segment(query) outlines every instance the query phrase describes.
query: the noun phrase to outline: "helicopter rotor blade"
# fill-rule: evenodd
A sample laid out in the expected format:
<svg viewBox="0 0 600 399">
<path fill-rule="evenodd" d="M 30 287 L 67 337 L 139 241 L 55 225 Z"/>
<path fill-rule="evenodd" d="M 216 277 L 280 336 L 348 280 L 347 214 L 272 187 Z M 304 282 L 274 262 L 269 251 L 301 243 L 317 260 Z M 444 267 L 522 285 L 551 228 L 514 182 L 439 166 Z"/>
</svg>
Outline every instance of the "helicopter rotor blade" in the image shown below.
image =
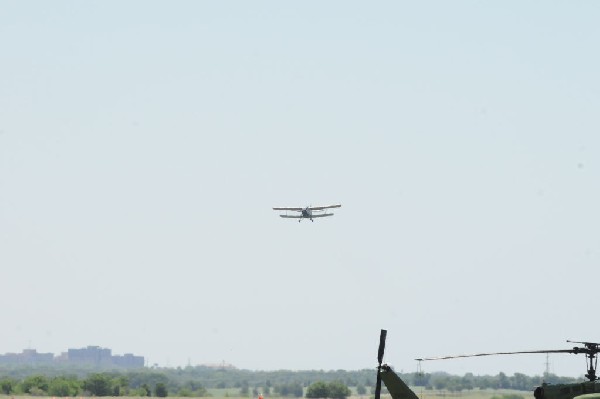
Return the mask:
<svg viewBox="0 0 600 399">
<path fill-rule="evenodd" d="M 387 332 L 387 330 L 382 329 L 381 331 L 380 338 L 380 342 L 378 352 L 378 362 L 379 366 L 381 366 L 383 359 L 384 352 L 385 348 L 385 343 Z"/>
<path fill-rule="evenodd" d="M 385 343 L 387 332 L 387 330 L 382 329 L 380 335 L 380 340 L 378 352 L 378 359 L 377 376 L 375 394 L 375 399 L 380 399 L 381 387 L 381 369 L 384 353 L 385 347 Z"/>
<path fill-rule="evenodd" d="M 543 350 L 527 351 L 505 352 L 484 353 L 472 354 L 461 355 L 447 356 L 438 357 L 420 358 L 414 360 L 421 361 L 442 360 L 460 358 L 479 357 L 483 356 L 502 355 L 522 354 L 545 353 L 572 353 L 575 351 L 572 349 L 565 349 L 563 350 Z"/>
<path fill-rule="evenodd" d="M 377 377 L 375 393 L 375 399 L 380 399 L 381 385 L 381 377 L 380 372 L 378 369 Z"/>
</svg>

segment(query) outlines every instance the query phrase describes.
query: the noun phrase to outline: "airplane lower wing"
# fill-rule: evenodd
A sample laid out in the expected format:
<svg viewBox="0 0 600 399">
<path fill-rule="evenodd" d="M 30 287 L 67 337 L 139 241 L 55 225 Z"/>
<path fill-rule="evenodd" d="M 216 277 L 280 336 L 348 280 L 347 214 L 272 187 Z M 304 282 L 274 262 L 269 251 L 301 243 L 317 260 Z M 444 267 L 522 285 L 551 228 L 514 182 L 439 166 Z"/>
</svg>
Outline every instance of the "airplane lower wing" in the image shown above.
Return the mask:
<svg viewBox="0 0 600 399">
<path fill-rule="evenodd" d="M 335 214 L 331 213 L 327 213 L 323 214 L 313 214 L 312 216 L 308 217 L 307 217 L 300 215 L 279 215 L 280 217 L 285 218 L 296 218 L 300 219 L 301 218 L 305 218 L 309 219 L 323 217 L 332 216 Z"/>
<path fill-rule="evenodd" d="M 323 214 L 314 214 L 310 217 L 312 218 L 316 218 L 323 217 L 332 216 L 335 214 L 331 213 L 325 213 Z"/>
</svg>

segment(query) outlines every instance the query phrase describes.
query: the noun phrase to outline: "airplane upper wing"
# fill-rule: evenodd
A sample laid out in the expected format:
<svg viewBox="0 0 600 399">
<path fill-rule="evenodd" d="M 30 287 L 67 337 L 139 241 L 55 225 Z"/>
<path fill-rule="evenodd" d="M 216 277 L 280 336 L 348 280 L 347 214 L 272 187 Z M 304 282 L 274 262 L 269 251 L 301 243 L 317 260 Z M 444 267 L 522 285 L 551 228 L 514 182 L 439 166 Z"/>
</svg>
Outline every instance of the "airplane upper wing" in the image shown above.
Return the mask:
<svg viewBox="0 0 600 399">
<path fill-rule="evenodd" d="M 310 206 L 309 209 L 312 210 L 321 210 L 333 208 L 337 208 L 341 207 L 341 204 L 332 204 L 334 205 L 318 206 Z"/>
<path fill-rule="evenodd" d="M 297 207 L 273 207 L 273 210 L 281 210 L 292 211 L 296 211 L 300 212 L 305 208 Z"/>
<path fill-rule="evenodd" d="M 418 397 L 399 377 L 390 367 L 386 365 L 381 365 L 381 377 L 386 387 L 390 393 L 393 399 L 418 399 Z"/>
</svg>

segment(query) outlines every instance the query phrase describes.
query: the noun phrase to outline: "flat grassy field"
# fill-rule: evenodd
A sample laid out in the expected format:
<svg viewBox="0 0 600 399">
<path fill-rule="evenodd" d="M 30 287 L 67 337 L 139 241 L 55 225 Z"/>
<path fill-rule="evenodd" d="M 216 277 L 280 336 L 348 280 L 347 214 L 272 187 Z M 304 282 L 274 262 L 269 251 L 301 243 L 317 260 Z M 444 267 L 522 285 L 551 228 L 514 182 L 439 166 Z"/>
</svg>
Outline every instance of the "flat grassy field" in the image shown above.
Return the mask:
<svg viewBox="0 0 600 399">
<path fill-rule="evenodd" d="M 502 390 L 475 390 L 458 392 L 453 393 L 445 391 L 429 390 L 421 389 L 417 387 L 413 389 L 420 399 L 490 399 L 495 396 L 500 398 L 504 395 L 518 395 L 525 399 L 533 399 L 533 393 L 526 391 Z M 253 397 L 247 397 L 239 396 L 239 389 L 215 389 L 209 391 L 211 398 L 248 399 L 258 399 Z M 55 397 L 5 395 L 0 395 L 0 399 L 59 399 Z M 355 394 L 347 399 L 373 399 L 374 395 L 357 395 Z M 283 398 L 276 396 L 264 395 L 264 399 L 291 399 L 290 397 Z M 121 399 L 150 399 L 147 397 L 114 397 Z M 73 399 L 98 399 L 98 397 L 78 397 L 70 398 Z M 391 399 L 391 395 L 382 395 L 380 399 Z M 195 399 L 193 398 L 178 398 L 170 395 L 168 398 L 179 399 Z M 114 398 L 112 397 L 105 397 L 108 399 Z M 153 396 L 152 399 L 157 399 Z"/>
<path fill-rule="evenodd" d="M 495 396 L 502 399 L 503 395 L 516 395 L 520 396 L 524 399 L 533 399 L 533 389 L 529 391 L 503 390 L 477 390 L 467 390 L 460 392 L 454 392 L 435 390 L 426 390 L 420 387 L 410 387 L 417 395 L 421 399 L 490 399 Z M 252 396 L 248 397 L 239 397 L 239 389 L 207 389 L 212 398 L 248 399 L 258 399 Z M 374 395 L 358 395 L 353 387 L 351 389 L 353 393 L 348 399 L 374 399 Z M 270 395 L 263 395 L 265 399 L 291 399 L 290 397 L 284 398 L 272 394 Z M 391 399 L 390 395 L 381 394 L 381 399 Z"/>
<path fill-rule="evenodd" d="M 467 399 L 490 399 L 493 397 L 497 397 L 501 398 L 505 395 L 509 395 L 511 396 L 516 395 L 520 396 L 524 399 L 534 399 L 533 394 L 533 390 L 529 391 L 503 390 L 468 390 L 460 392 L 452 392 L 433 390 L 427 390 L 416 387 L 412 390 L 422 399 L 450 399 L 454 398 Z M 389 394 L 387 399 L 390 399 Z"/>
</svg>

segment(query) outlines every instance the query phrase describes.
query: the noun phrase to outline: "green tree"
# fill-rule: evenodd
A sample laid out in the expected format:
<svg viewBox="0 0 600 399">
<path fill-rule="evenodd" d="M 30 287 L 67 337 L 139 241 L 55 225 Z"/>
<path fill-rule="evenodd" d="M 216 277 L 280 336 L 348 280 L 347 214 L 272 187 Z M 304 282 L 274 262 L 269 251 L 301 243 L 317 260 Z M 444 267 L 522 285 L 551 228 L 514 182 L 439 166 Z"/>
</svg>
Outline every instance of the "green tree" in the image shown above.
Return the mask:
<svg viewBox="0 0 600 399">
<path fill-rule="evenodd" d="M 298 398 L 303 396 L 303 387 L 300 383 L 296 382 L 292 382 L 294 383 L 289 384 L 289 395 Z"/>
<path fill-rule="evenodd" d="M 145 383 L 141 385 L 142 392 L 145 392 L 145 395 L 142 395 L 148 397 L 152 396 L 152 393 L 150 387 L 149 388 L 148 384 Z"/>
<path fill-rule="evenodd" d="M 52 396 L 64 397 L 68 397 L 75 396 L 79 393 L 81 387 L 79 382 L 76 377 L 70 378 L 62 376 L 60 377 L 56 377 L 51 380 L 49 384 L 48 394 Z"/>
<path fill-rule="evenodd" d="M 101 373 L 97 373 L 95 374 L 91 374 L 88 378 L 84 380 L 83 385 L 83 389 L 90 393 L 90 395 L 95 396 L 111 396 L 114 392 L 112 383 L 113 383 L 112 379 L 109 375 Z"/>
<path fill-rule="evenodd" d="M 474 387 L 474 375 L 471 373 L 467 373 L 461 378 L 461 382 L 460 383 L 463 389 L 468 390 L 472 390 Z"/>
<path fill-rule="evenodd" d="M 240 396 L 249 396 L 250 391 L 249 390 L 249 386 L 248 381 L 245 380 L 241 382 L 240 387 Z"/>
<path fill-rule="evenodd" d="M 285 397 L 291 396 L 292 397 L 303 397 L 303 388 L 301 384 L 297 382 L 287 383 L 278 385 L 274 387 L 274 392 L 279 395 Z"/>
<path fill-rule="evenodd" d="M 447 388 L 450 392 L 461 392 L 463 388 L 460 382 L 454 379 L 450 379 Z"/>
<path fill-rule="evenodd" d="M 126 376 L 122 375 L 120 376 L 114 377 L 112 381 L 113 389 L 113 396 L 120 396 L 127 395 L 129 392 L 129 380 Z"/>
<path fill-rule="evenodd" d="M 36 394 L 37 395 L 41 394 L 41 391 L 48 392 L 49 384 L 47 377 L 40 375 L 33 375 L 33 376 L 26 377 L 22 383 L 22 389 L 24 393 Z M 31 391 L 34 390 L 34 392 Z"/>
<path fill-rule="evenodd" d="M 322 398 L 343 399 L 347 398 L 351 393 L 350 389 L 341 381 L 332 381 L 328 383 L 321 381 L 317 381 L 309 386 L 307 390 L 306 397 L 309 398 Z"/>
<path fill-rule="evenodd" d="M 17 381 L 11 378 L 6 377 L 1 380 L 0 381 L 0 390 L 4 395 L 8 395 L 12 393 L 17 384 Z"/>
<path fill-rule="evenodd" d="M 46 396 L 47 394 L 47 392 L 41 389 L 36 387 L 32 387 L 31 389 L 30 387 L 30 395 L 33 396 Z"/>
<path fill-rule="evenodd" d="M 435 389 L 440 390 L 446 389 L 446 388 L 448 385 L 448 378 L 444 376 L 445 377 L 436 376 L 436 378 L 432 379 L 433 387 L 434 385 Z"/>
<path fill-rule="evenodd" d="M 365 395 L 367 391 L 365 386 L 361 384 L 358 384 L 356 388 L 358 396 L 359 395 Z"/>
<path fill-rule="evenodd" d="M 515 373 L 512 378 L 513 382 L 513 388 L 516 389 L 521 390 L 525 390 L 530 389 L 531 384 L 530 383 L 529 379 L 525 374 L 519 373 Z"/>
<path fill-rule="evenodd" d="M 168 395 L 168 393 L 166 385 L 163 383 L 157 383 L 155 386 L 155 396 L 160 397 L 167 397 Z"/>
<path fill-rule="evenodd" d="M 349 388 L 341 381 L 333 381 L 328 384 L 328 397 L 335 399 L 344 399 L 350 396 L 351 392 Z"/>
<path fill-rule="evenodd" d="M 510 387 L 510 382 L 508 378 L 505 373 L 501 372 L 500 372 L 498 376 L 498 387 L 502 389 L 509 389 Z"/>
<path fill-rule="evenodd" d="M 308 398 L 327 398 L 329 393 L 328 384 L 323 381 L 317 381 L 309 386 L 307 389 L 306 396 Z"/>
</svg>

